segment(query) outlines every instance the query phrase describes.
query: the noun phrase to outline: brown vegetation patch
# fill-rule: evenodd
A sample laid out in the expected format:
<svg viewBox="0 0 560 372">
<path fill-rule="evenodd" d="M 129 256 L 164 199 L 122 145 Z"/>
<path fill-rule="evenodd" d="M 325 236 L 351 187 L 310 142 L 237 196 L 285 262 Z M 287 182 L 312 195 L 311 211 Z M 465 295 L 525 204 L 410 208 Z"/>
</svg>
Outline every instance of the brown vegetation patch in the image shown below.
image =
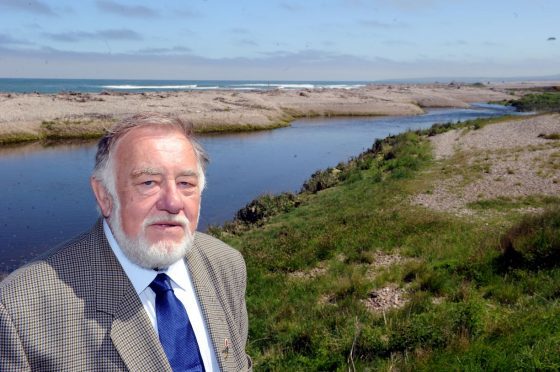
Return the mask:
<svg viewBox="0 0 560 372">
<path fill-rule="evenodd" d="M 397 253 L 389 254 L 381 251 L 377 251 L 374 255 L 374 261 L 371 266 L 375 268 L 386 267 L 391 266 L 395 264 L 402 263 L 407 259 Z"/>
<path fill-rule="evenodd" d="M 374 290 L 369 293 L 367 299 L 362 300 L 363 304 L 371 311 L 378 312 L 384 312 L 393 309 L 400 308 L 405 305 L 407 301 L 405 297 L 406 290 L 401 288 L 394 284 L 390 284 L 382 288 Z M 368 270 L 368 278 L 369 276 L 372 280 L 381 268 L 387 268 L 398 264 L 402 264 L 412 259 L 410 258 L 404 257 L 398 253 L 389 254 L 378 250 L 374 255 L 374 259 Z"/>
<path fill-rule="evenodd" d="M 368 268 L 367 276 L 371 279 L 375 278 L 380 269 L 386 268 L 398 264 L 402 264 L 411 260 L 411 258 L 404 257 L 397 253 L 393 253 L 391 254 L 380 251 L 376 251 L 373 255 L 373 260 Z"/>
<path fill-rule="evenodd" d="M 325 274 L 327 270 L 323 263 L 316 267 L 309 270 L 301 271 L 297 271 L 289 273 L 289 277 L 295 279 L 312 279 L 314 278 Z"/>
<path fill-rule="evenodd" d="M 368 310 L 378 313 L 387 311 L 391 309 L 395 309 L 402 308 L 407 303 L 407 299 L 405 298 L 406 290 L 401 288 L 394 284 L 391 284 L 387 286 L 370 292 L 368 298 L 362 301 Z"/>
</svg>

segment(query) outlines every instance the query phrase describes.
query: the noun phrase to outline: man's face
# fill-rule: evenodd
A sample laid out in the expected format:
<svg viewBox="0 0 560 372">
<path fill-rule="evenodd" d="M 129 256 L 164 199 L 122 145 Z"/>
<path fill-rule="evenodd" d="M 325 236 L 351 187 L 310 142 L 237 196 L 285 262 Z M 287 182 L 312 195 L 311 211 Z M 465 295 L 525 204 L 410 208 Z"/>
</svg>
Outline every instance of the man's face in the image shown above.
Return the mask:
<svg viewBox="0 0 560 372">
<path fill-rule="evenodd" d="M 115 211 L 121 216 L 111 216 L 111 220 L 120 217 L 122 231 L 128 239 L 140 239 L 150 245 L 159 245 L 171 249 L 196 230 L 200 205 L 199 170 L 195 153 L 190 141 L 176 129 L 153 127 L 140 127 L 125 134 L 119 141 L 115 150 L 114 159 L 116 179 L 115 183 L 119 207 Z M 177 221 L 186 218 L 190 222 L 185 225 Z"/>
</svg>

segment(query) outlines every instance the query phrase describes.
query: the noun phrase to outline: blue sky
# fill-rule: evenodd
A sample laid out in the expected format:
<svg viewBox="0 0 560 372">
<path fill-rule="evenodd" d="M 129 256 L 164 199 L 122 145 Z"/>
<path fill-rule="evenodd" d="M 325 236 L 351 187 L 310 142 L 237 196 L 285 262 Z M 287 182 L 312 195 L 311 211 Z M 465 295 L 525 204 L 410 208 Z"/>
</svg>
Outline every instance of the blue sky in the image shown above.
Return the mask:
<svg viewBox="0 0 560 372">
<path fill-rule="evenodd" d="M 367 80 L 426 78 L 499 78 L 560 75 L 560 1 L 556 0 L 302 0 L 173 0 L 151 1 L 107 0 L 58 1 L 36 0 L 0 0 L 0 77 L 166 79 L 303 80 Z"/>
</svg>

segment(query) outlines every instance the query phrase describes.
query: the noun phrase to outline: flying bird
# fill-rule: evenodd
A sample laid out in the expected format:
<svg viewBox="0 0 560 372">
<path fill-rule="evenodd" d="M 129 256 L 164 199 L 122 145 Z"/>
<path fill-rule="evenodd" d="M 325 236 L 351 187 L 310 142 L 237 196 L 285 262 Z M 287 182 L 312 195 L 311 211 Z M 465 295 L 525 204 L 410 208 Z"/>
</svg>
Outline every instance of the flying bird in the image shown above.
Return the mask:
<svg viewBox="0 0 560 372">
<path fill-rule="evenodd" d="M 549 41 L 555 41 L 556 39 L 556 37 L 550 37 L 546 40 Z"/>
</svg>

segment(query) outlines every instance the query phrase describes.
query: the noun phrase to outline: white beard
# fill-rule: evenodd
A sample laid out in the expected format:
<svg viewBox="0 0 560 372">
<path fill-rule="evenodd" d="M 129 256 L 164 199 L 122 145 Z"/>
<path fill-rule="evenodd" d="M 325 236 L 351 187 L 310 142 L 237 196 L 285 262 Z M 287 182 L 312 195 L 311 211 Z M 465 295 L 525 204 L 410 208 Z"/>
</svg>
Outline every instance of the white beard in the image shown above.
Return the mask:
<svg viewBox="0 0 560 372">
<path fill-rule="evenodd" d="M 113 217 L 109 219 L 109 225 L 116 240 L 123 252 L 131 261 L 140 266 L 149 269 L 164 269 L 183 258 L 192 247 L 194 239 L 190 229 L 190 221 L 184 216 L 180 216 L 168 214 L 164 217 L 153 218 L 148 218 L 143 221 L 142 228 L 137 237 L 133 238 L 129 238 L 123 231 L 121 221 L 122 217 L 120 213 L 120 203 L 116 202 L 114 206 Z M 146 238 L 146 227 L 153 222 L 172 222 L 181 224 L 185 232 L 184 236 L 179 242 L 165 241 L 161 241 L 154 243 L 150 243 Z"/>
</svg>

